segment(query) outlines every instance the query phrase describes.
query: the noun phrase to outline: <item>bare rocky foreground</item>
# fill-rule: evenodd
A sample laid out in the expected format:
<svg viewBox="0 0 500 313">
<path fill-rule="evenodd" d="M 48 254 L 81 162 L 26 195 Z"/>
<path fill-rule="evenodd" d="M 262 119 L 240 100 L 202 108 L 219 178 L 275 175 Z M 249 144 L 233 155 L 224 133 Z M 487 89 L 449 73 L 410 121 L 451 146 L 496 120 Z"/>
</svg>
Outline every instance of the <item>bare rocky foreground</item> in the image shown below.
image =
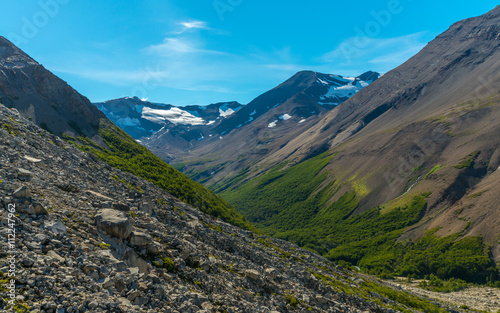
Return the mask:
<svg viewBox="0 0 500 313">
<path fill-rule="evenodd" d="M 334 265 L 317 255 L 289 243 L 248 232 L 207 215 L 181 202 L 153 185 L 127 173 L 116 170 L 32 124 L 15 111 L 0 105 L 0 197 L 1 201 L 0 246 L 0 271 L 8 273 L 8 208 L 16 205 L 16 245 L 18 253 L 16 264 L 16 304 L 25 306 L 31 312 L 303 312 L 391 312 L 406 307 L 391 300 L 383 292 L 371 290 L 378 282 L 372 278 L 359 276 Z M 0 309 L 10 309 L 4 300 L 0 300 Z M 7 291 L 1 288 L 2 298 L 7 300 Z M 461 310 L 445 306 L 446 310 L 456 312 Z"/>
</svg>

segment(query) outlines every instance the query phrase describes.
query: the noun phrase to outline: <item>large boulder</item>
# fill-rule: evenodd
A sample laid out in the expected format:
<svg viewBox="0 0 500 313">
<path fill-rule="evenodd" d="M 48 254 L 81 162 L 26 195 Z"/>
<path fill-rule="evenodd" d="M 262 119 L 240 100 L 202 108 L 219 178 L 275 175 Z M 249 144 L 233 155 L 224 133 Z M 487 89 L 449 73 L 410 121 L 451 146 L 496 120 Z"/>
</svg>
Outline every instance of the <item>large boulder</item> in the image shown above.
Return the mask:
<svg viewBox="0 0 500 313">
<path fill-rule="evenodd" d="M 22 180 L 23 181 L 27 181 L 29 180 L 34 176 L 33 172 L 30 171 L 25 169 L 19 168 L 18 167 L 17 173 L 18 179 Z"/>
<path fill-rule="evenodd" d="M 129 220 L 124 213 L 116 210 L 110 209 L 104 209 L 99 211 L 95 218 L 97 226 L 111 236 L 116 237 L 120 239 L 124 239 L 128 237 L 132 233 L 133 228 Z"/>
<path fill-rule="evenodd" d="M 131 233 L 130 239 L 130 243 L 135 246 L 145 246 L 152 242 L 152 238 L 147 234 L 142 232 L 139 232 L 135 231 Z"/>
<path fill-rule="evenodd" d="M 66 233 L 66 228 L 64 224 L 61 221 L 57 220 L 53 220 L 45 222 L 44 227 L 46 229 L 57 235 L 58 234 L 62 234 Z"/>
<path fill-rule="evenodd" d="M 257 271 L 252 269 L 248 269 L 244 271 L 244 274 L 248 277 L 253 280 L 257 280 L 260 279 L 260 273 Z"/>
<path fill-rule="evenodd" d="M 14 192 L 12 195 L 13 197 L 18 198 L 31 198 L 31 193 L 29 189 L 25 186 L 23 186 L 14 191 Z"/>
<path fill-rule="evenodd" d="M 35 202 L 32 204 L 34 211 L 34 213 L 37 215 L 47 215 L 48 213 L 48 211 L 44 208 L 42 204 Z"/>
<path fill-rule="evenodd" d="M 127 250 L 124 255 L 123 258 L 124 262 L 130 267 L 136 267 L 140 270 L 139 271 L 146 274 L 150 272 L 151 266 L 150 264 L 141 258 L 132 250 Z"/>
</svg>

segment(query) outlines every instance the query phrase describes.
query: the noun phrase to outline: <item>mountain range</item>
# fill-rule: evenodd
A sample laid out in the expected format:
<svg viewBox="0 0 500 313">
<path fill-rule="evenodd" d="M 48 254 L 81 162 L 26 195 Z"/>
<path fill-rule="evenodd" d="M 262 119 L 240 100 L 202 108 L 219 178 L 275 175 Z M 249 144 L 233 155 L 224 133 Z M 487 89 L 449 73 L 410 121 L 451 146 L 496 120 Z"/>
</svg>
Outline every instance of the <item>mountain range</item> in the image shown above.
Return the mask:
<svg viewBox="0 0 500 313">
<path fill-rule="evenodd" d="M 349 271 L 312 252 L 287 242 L 260 234 L 225 201 L 164 163 L 111 122 L 84 97 L 4 38 L 0 37 L 0 194 L 1 249 L 0 257 L 2 261 L 0 309 L 5 311 L 30 312 L 272 312 L 312 311 L 317 312 L 343 312 L 413 310 L 440 312 L 461 312 L 458 307 L 404 292 L 373 277 Z"/>
<path fill-rule="evenodd" d="M 194 105 L 190 106 L 176 106 L 165 104 L 157 104 L 142 100 L 136 97 L 126 97 L 95 104 L 108 118 L 134 138 L 139 139 L 145 137 L 149 137 L 163 128 L 174 130 L 175 126 L 177 132 L 185 131 L 189 134 L 184 134 L 185 140 L 188 142 L 194 139 L 199 139 L 200 133 L 195 134 L 194 138 L 190 138 L 188 127 L 201 125 L 208 126 L 215 124 L 221 119 L 226 117 L 239 110 L 243 106 L 237 102 L 220 103 L 203 106 Z"/>
<path fill-rule="evenodd" d="M 163 159 L 174 163 L 180 158 L 190 154 L 191 150 L 200 149 L 207 146 L 220 146 L 219 140 L 223 144 L 237 140 L 223 138 L 242 128 L 246 132 L 257 132 L 267 128 L 274 133 L 281 133 L 278 137 L 290 132 L 290 126 L 300 130 L 311 121 L 327 112 L 332 108 L 346 100 L 377 79 L 380 75 L 374 72 L 367 72 L 357 77 L 345 77 L 305 71 L 298 73 L 282 84 L 258 97 L 246 105 L 235 102 L 211 104 L 206 106 L 186 106 L 182 107 L 165 104 L 155 104 L 135 98 L 122 98 L 94 104 L 112 121 Z M 279 131 L 287 127 L 289 131 Z"/>
<path fill-rule="evenodd" d="M 421 276 L 432 273 L 444 278 L 455 276 L 468 280 L 487 280 L 487 273 L 500 259 L 500 230 L 498 170 L 500 163 L 499 139 L 500 89 L 500 6 L 482 16 L 457 22 L 413 57 L 323 116 L 319 121 L 275 151 L 267 155 L 243 171 L 230 174 L 216 181 L 211 186 L 264 231 L 314 249 L 335 261 L 345 261 L 377 274 L 388 272 Z M 475 271 L 466 268 L 475 261 L 467 256 L 492 258 L 476 263 Z M 206 172 L 205 168 L 199 167 L 192 172 Z M 199 159 L 209 157 L 200 152 Z M 428 261 L 420 259 L 427 253 Z M 192 163 L 198 164 L 193 153 Z"/>
<path fill-rule="evenodd" d="M 15 307 L 2 298 L 0 308 L 20 311 L 84 311 L 136 312 L 157 310 L 174 311 L 281 312 L 304 311 L 327 312 L 462 311 L 467 310 L 415 296 L 378 279 L 399 276 L 423 279 L 421 287 L 437 287 L 450 286 L 450 290 L 470 282 L 500 286 L 500 229 L 500 149 L 500 6 L 484 15 L 457 22 L 408 61 L 384 75 L 368 72 L 355 78 L 303 71 L 245 105 L 235 102 L 179 107 L 129 97 L 94 104 L 4 38 L 0 36 L 0 189 L 3 226 L 16 228 L 18 254 Z M 7 273 L 8 230 L 2 231 L 2 272 Z M 9 283 L 3 273 L 2 284 Z"/>
<path fill-rule="evenodd" d="M 313 72 L 300 72 L 281 85 L 257 98 L 230 116 L 213 125 L 211 131 L 192 137 L 199 139 L 186 149 L 168 155 L 166 142 L 173 142 L 167 127 L 142 142 L 153 152 L 190 176 L 220 194 L 263 231 L 317 251 L 334 261 L 354 264 L 369 272 L 381 275 L 393 274 L 422 276 L 436 273 L 442 278 L 459 277 L 466 280 L 485 281 L 495 276 L 495 264 L 500 258 L 497 170 L 500 164 L 498 134 L 500 130 L 497 121 L 500 84 L 499 69 L 500 7 L 482 16 L 457 22 L 404 64 L 380 77 L 375 72 L 347 81 L 337 77 Z M 341 98 L 328 96 L 357 84 L 358 79 L 363 89 Z M 439 261 L 422 261 L 422 255 Z M 254 120 L 249 117 L 255 110 L 257 114 Z M 425 241 L 428 249 L 421 250 Z M 337 86 L 342 81 L 348 85 Z"/>
</svg>

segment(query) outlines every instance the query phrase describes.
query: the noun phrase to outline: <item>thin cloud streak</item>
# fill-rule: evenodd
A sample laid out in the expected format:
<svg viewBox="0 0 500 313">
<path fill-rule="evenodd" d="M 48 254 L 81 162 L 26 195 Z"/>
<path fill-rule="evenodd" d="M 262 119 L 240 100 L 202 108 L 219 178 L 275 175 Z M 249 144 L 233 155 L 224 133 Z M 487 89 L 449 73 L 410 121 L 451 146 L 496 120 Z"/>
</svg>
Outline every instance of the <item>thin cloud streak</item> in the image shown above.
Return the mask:
<svg viewBox="0 0 500 313">
<path fill-rule="evenodd" d="M 384 38 L 352 37 L 339 44 L 337 48 L 322 55 L 319 59 L 324 62 L 335 63 L 343 67 L 347 66 L 352 67 L 358 67 L 361 65 L 375 64 L 384 67 L 377 70 L 382 71 L 387 71 L 398 66 L 423 48 L 428 43 L 421 39 L 426 35 L 423 31 L 412 34 L 398 37 Z"/>
<path fill-rule="evenodd" d="M 197 48 L 200 44 L 190 40 L 179 38 L 168 37 L 164 39 L 163 43 L 156 45 L 151 45 L 143 49 L 145 52 L 162 56 L 167 57 L 178 55 L 188 54 L 195 53 L 205 53 L 212 54 L 227 55 L 227 53 L 219 51 Z"/>
</svg>

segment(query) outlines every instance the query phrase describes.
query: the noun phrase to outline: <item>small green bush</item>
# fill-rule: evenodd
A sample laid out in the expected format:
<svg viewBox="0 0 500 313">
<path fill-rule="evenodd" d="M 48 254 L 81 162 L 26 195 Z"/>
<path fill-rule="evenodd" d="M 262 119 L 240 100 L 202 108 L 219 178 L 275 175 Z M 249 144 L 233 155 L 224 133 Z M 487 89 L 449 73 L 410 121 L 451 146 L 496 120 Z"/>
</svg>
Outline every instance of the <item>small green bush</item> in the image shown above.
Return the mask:
<svg viewBox="0 0 500 313">
<path fill-rule="evenodd" d="M 163 265 L 163 269 L 164 267 L 167 271 L 168 272 L 174 272 L 175 270 L 175 265 L 174 261 L 170 258 L 168 257 L 164 257 L 163 259 L 162 257 Z"/>
<path fill-rule="evenodd" d="M 298 307 L 299 303 L 299 302 L 294 295 L 290 293 L 286 293 L 284 297 L 285 298 L 285 302 L 289 304 L 291 306 L 295 308 Z"/>
</svg>

